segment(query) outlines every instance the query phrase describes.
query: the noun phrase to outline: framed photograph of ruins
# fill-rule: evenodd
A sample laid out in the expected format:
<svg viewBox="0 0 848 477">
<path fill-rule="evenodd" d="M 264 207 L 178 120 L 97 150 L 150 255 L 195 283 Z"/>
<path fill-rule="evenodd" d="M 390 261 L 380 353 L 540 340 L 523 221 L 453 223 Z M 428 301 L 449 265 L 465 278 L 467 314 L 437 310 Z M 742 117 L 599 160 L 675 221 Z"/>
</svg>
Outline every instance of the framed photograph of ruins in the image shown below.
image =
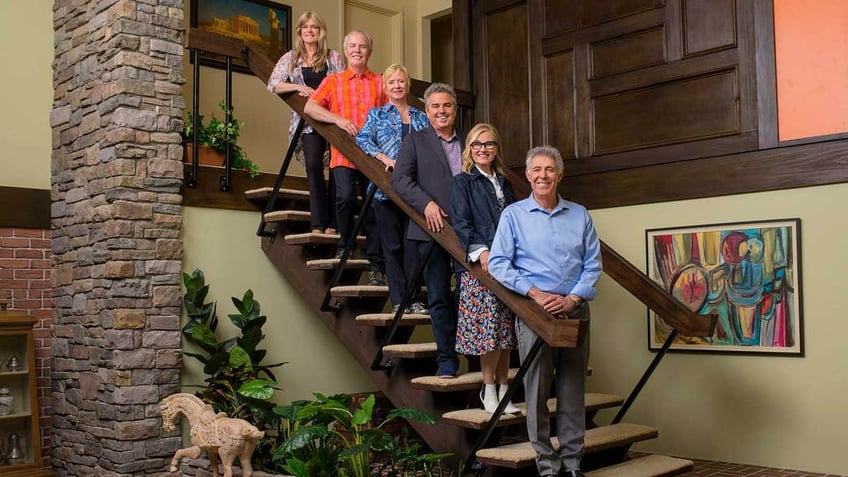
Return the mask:
<svg viewBox="0 0 848 477">
<path fill-rule="evenodd" d="M 191 26 L 209 32 L 251 42 L 258 44 L 270 60 L 275 63 L 286 52 L 291 49 L 291 6 L 269 0 L 191 0 Z M 225 68 L 225 59 L 214 55 L 204 54 L 201 58 L 202 65 Z M 233 71 L 248 73 L 247 67 L 239 60 L 233 60 Z"/>
<path fill-rule="evenodd" d="M 701 314 L 718 314 L 718 323 L 712 336 L 698 337 L 677 337 L 670 349 L 687 351 L 734 352 L 803 356 L 803 331 L 800 262 L 800 218 L 646 230 L 648 275 L 690 309 Z M 661 347 L 672 330 L 665 322 L 649 310 L 649 348 L 655 350 Z"/>
</svg>

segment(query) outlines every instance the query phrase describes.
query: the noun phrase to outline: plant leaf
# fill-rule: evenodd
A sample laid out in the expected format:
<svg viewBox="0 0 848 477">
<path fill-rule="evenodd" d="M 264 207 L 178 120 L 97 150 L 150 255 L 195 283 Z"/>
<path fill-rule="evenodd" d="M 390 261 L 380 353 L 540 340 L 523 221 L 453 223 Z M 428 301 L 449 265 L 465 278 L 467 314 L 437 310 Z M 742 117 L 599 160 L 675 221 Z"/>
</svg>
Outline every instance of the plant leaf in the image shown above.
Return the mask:
<svg viewBox="0 0 848 477">
<path fill-rule="evenodd" d="M 306 462 L 296 458 L 288 458 L 283 466 L 284 470 L 290 473 L 296 477 L 310 477 L 307 468 Z M 274 454 L 274 459 L 277 460 L 281 459 L 286 454 L 282 452 L 282 448 L 278 448 Z"/>
<path fill-rule="evenodd" d="M 394 419 L 399 418 L 410 420 L 414 420 L 428 424 L 434 424 L 438 422 L 434 417 L 424 411 L 413 408 L 400 408 L 392 410 L 388 413 L 384 422 L 384 423 Z"/>
<path fill-rule="evenodd" d="M 374 394 L 370 394 L 366 399 L 354 413 L 351 419 L 351 425 L 356 426 L 360 426 L 371 421 L 373 410 L 375 403 L 375 398 Z"/>
<path fill-rule="evenodd" d="M 251 360 L 248 352 L 239 346 L 237 345 L 230 349 L 229 356 L 229 365 L 234 368 L 237 368 L 242 366 L 248 371 L 253 369 L 253 364 Z"/>
<path fill-rule="evenodd" d="M 348 458 L 368 451 L 369 447 L 365 444 L 360 444 L 358 445 L 352 446 L 343 450 L 339 455 L 340 458 Z"/>
<path fill-rule="evenodd" d="M 306 446 L 316 439 L 322 438 L 329 435 L 329 430 L 324 426 L 302 426 L 293 432 L 286 441 L 284 441 L 281 447 L 283 453 L 290 453 Z"/>
<path fill-rule="evenodd" d="M 273 397 L 274 389 L 278 387 L 278 383 L 260 379 L 254 379 L 243 384 L 238 390 L 239 394 L 252 398 L 262 400 L 267 400 Z"/>
<path fill-rule="evenodd" d="M 218 343 L 214 332 L 204 323 L 197 323 L 192 329 L 191 339 L 202 347 L 206 352 L 213 353 L 216 351 Z"/>
</svg>

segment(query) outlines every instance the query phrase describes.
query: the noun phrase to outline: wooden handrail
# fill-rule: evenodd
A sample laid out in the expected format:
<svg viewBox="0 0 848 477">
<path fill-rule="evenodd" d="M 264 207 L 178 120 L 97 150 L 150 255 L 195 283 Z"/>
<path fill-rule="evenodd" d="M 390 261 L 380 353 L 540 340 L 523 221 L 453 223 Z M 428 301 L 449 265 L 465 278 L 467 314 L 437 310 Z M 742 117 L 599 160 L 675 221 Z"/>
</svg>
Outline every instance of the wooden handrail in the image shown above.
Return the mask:
<svg viewBox="0 0 848 477">
<path fill-rule="evenodd" d="M 391 186 L 390 177 L 384 170 L 381 164 L 363 152 L 356 144 L 352 137 L 334 125 L 316 121 L 304 115 L 307 123 L 344 154 L 361 171 L 390 197 L 400 208 L 433 237 L 449 253 L 462 264 L 467 257 L 453 229 L 448 225 L 439 233 L 428 232 L 425 218 L 404 202 Z M 575 320 L 558 320 L 531 300 L 512 292 L 482 271 L 477 263 L 467 267 L 489 288 L 494 292 L 543 339 L 554 346 L 575 347 L 581 335 L 580 330 L 585 326 L 584 322 Z M 248 44 L 248 66 L 257 77 L 266 82 L 274 66 L 273 62 L 265 56 L 259 48 Z M 303 112 L 306 99 L 296 94 L 280 95 L 292 109 L 299 113 Z"/>
<path fill-rule="evenodd" d="M 575 320 L 559 320 L 528 298 L 519 295 L 509 290 L 481 270 L 479 264 L 465 264 L 466 254 L 453 229 L 448 225 L 439 233 L 429 232 L 424 218 L 404 202 L 391 187 L 390 178 L 378 161 L 365 154 L 347 133 L 333 125 L 316 121 L 304 115 L 306 122 L 338 149 L 393 200 L 406 214 L 426 231 L 456 259 L 471 271 L 544 340 L 553 346 L 574 347 L 584 335 L 586 323 Z M 607 245 L 601 241 L 604 272 L 660 316 L 681 334 L 687 336 L 711 336 L 717 322 L 717 315 L 700 315 L 689 310 L 633 265 Z M 251 72 L 266 83 L 275 65 L 256 45 L 190 28 L 186 38 L 186 47 L 213 53 L 240 57 L 245 60 Z M 508 178 L 519 196 L 529 195 L 529 184 L 515 172 L 508 171 Z M 306 99 L 293 93 L 281 96 L 292 109 L 302 114 Z M 458 103 L 473 104 L 473 99 L 469 101 L 464 92 L 461 100 L 458 90 Z"/>
<path fill-rule="evenodd" d="M 617 252 L 601 239 L 601 249 L 604 273 L 615 281 L 653 311 L 683 336 L 711 336 L 717 323 L 717 314 L 703 315 L 691 311 Z M 512 185 L 517 197 L 525 197 L 529 195 L 530 189 L 526 179 L 513 170 L 507 170 L 505 174 Z"/>
</svg>

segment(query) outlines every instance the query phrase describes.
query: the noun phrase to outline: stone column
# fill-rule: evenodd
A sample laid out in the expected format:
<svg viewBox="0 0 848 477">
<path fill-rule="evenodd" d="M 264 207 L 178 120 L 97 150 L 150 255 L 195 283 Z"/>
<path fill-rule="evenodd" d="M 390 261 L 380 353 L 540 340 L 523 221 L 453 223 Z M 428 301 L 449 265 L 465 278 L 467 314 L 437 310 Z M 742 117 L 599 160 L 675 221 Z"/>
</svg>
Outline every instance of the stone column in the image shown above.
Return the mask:
<svg viewBox="0 0 848 477">
<path fill-rule="evenodd" d="M 181 437 L 162 433 L 158 404 L 162 398 L 178 390 L 181 364 L 180 327 L 181 293 L 181 150 L 183 62 L 184 0 L 55 0 L 54 105 L 50 120 L 53 134 L 52 170 L 53 317 L 53 465 L 60 475 L 134 476 L 163 472 Z"/>
</svg>

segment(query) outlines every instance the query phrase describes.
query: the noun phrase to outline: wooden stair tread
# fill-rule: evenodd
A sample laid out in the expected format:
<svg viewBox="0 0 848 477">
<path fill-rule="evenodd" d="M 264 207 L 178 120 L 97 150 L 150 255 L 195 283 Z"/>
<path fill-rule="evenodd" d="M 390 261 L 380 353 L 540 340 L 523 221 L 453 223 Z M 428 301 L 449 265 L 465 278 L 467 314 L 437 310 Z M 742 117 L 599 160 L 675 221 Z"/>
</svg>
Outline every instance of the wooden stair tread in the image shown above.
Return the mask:
<svg viewBox="0 0 848 477">
<path fill-rule="evenodd" d="M 374 314 L 363 314 L 356 317 L 356 323 L 363 326 L 382 327 L 386 327 L 391 326 L 394 319 L 394 314 L 390 313 L 376 313 Z M 399 321 L 399 326 L 412 326 L 430 324 L 431 322 L 429 315 L 419 314 L 404 314 Z"/>
<path fill-rule="evenodd" d="M 692 461 L 689 460 L 660 455 L 648 455 L 586 473 L 587 476 L 596 477 L 663 477 L 676 475 L 692 469 L 694 465 Z"/>
<path fill-rule="evenodd" d="M 306 270 L 318 270 L 320 271 L 335 270 L 338 266 L 341 260 L 339 259 L 332 258 L 328 259 L 320 259 L 310 260 L 306 262 Z M 361 270 L 366 268 L 369 263 L 367 259 L 361 259 L 349 258 L 345 265 L 345 270 Z"/>
<path fill-rule="evenodd" d="M 337 245 L 340 238 L 340 234 L 331 234 L 306 232 L 308 233 L 290 234 L 285 236 L 285 243 L 288 245 Z M 365 236 L 360 236 L 356 238 L 358 246 L 364 246 L 365 242 Z"/>
<path fill-rule="evenodd" d="M 277 197 L 288 199 L 309 200 L 309 191 L 304 190 L 281 188 L 278 193 Z M 245 198 L 249 200 L 264 200 L 269 198 L 274 187 L 260 187 L 262 188 L 253 189 L 245 191 L 244 194 Z"/>
<path fill-rule="evenodd" d="M 462 427 L 473 429 L 483 429 L 492 415 L 482 409 L 464 409 L 460 410 L 447 412 L 442 415 L 442 420 L 448 423 Z M 619 406 L 624 402 L 624 397 L 612 394 L 595 393 L 585 393 L 585 407 L 588 412 Z M 526 412 L 526 403 L 514 403 L 521 410 L 521 414 L 502 415 L 497 425 L 498 427 L 516 424 L 525 422 Z M 556 398 L 550 398 L 547 403 L 550 414 L 554 414 L 556 406 Z"/>
<path fill-rule="evenodd" d="M 411 379 L 412 388 L 440 392 L 445 392 L 466 391 L 480 388 L 483 383 L 482 372 L 470 372 L 459 375 L 455 378 L 449 379 L 441 378 L 437 376 L 422 376 Z M 513 380 L 519 368 L 513 368 L 508 371 L 508 379 Z M 592 368 L 588 367 L 586 376 L 591 376 Z"/>
<path fill-rule="evenodd" d="M 624 423 L 598 427 L 586 431 L 585 442 L 585 453 L 588 454 L 616 447 L 627 446 L 637 442 L 655 438 L 658 434 L 657 429 L 643 425 Z M 502 467 L 519 468 L 534 464 L 536 454 L 529 442 L 526 442 L 479 450 L 476 455 L 479 461 L 484 464 Z M 551 439 L 554 449 L 558 449 L 558 441 L 555 437 Z"/>
<path fill-rule="evenodd" d="M 436 343 L 409 343 L 407 344 L 398 344 L 388 345 L 383 347 L 383 353 L 386 357 L 403 358 L 430 358 L 436 356 Z"/>
<path fill-rule="evenodd" d="M 412 387 L 419 389 L 440 392 L 466 391 L 480 388 L 483 383 L 482 372 L 470 372 L 459 375 L 455 378 L 447 379 L 436 376 L 420 376 L 411 380 Z M 513 379 L 518 369 L 509 369 L 508 376 L 509 379 Z"/>
<path fill-rule="evenodd" d="M 330 288 L 331 297 L 355 297 L 359 298 L 368 297 L 387 297 L 389 292 L 388 286 L 384 285 L 379 286 L 365 285 L 343 285 Z"/>
<path fill-rule="evenodd" d="M 311 220 L 311 215 L 309 211 L 291 210 L 279 210 L 264 214 L 265 223 L 286 222 L 307 222 Z"/>
</svg>

